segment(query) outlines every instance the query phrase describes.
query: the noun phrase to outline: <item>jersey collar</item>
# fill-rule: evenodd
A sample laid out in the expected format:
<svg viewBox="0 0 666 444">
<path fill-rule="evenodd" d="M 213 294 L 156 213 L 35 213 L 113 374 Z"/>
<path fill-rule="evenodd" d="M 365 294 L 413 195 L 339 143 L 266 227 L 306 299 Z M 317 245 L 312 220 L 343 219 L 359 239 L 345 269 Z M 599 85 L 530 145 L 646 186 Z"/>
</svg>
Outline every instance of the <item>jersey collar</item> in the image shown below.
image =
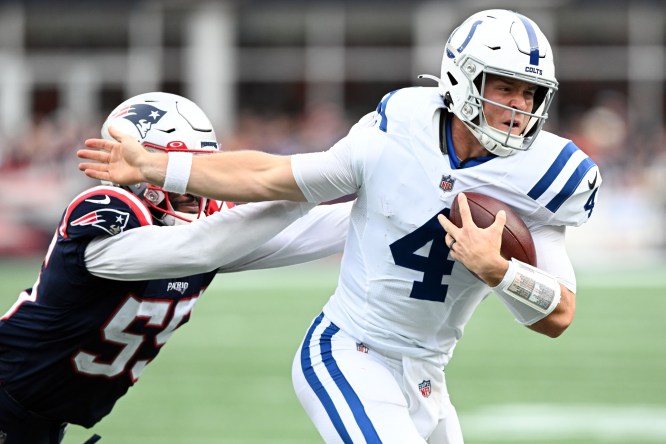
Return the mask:
<svg viewBox="0 0 666 444">
<path fill-rule="evenodd" d="M 456 155 L 455 149 L 452 138 L 451 124 L 452 120 L 452 115 L 444 110 L 441 111 L 440 118 L 440 147 L 443 153 L 447 155 L 452 169 L 458 169 L 471 167 L 482 164 L 498 156 L 491 154 L 487 156 L 483 156 L 468 158 L 461 162 Z M 445 134 L 445 138 L 441 136 L 443 132 Z"/>
</svg>

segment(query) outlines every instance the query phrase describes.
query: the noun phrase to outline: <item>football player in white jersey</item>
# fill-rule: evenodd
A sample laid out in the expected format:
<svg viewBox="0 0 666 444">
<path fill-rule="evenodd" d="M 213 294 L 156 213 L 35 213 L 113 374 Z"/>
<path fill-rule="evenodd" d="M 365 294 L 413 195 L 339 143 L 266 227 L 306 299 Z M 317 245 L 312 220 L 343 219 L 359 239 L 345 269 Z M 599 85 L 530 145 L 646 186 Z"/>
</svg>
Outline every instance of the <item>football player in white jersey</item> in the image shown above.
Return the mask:
<svg viewBox="0 0 666 444">
<path fill-rule="evenodd" d="M 293 381 L 298 397 L 326 443 L 463 443 L 462 432 L 446 388 L 445 369 L 473 311 L 493 291 L 520 324 L 553 338 L 561 334 L 572 321 L 575 309 L 576 279 L 565 248 L 565 227 L 582 225 L 592 214 L 601 180 L 597 165 L 571 141 L 541 130 L 557 86 L 552 51 L 546 37 L 531 19 L 509 10 L 487 10 L 472 15 L 454 31 L 446 43 L 438 87 L 405 88 L 386 94 L 375 111 L 360 119 L 347 136 L 325 152 L 282 157 L 256 152 L 217 153 L 205 159 L 149 154 L 119 132 L 113 133 L 118 141 L 88 140 L 86 145 L 103 151 L 83 150 L 81 169 L 92 177 L 126 183 L 146 180 L 156 184 L 171 183 L 175 191 L 245 201 L 283 199 L 320 202 L 355 192 L 358 196 L 353 208 L 337 289 L 307 332 L 293 363 Z M 500 256 L 501 232 L 507 216 L 501 211 L 491 227 L 480 230 L 471 220 L 463 191 L 479 192 L 504 201 L 520 214 L 533 234 L 539 268 Z M 454 227 L 446 217 L 456 194 L 463 218 L 463 228 Z"/>
</svg>

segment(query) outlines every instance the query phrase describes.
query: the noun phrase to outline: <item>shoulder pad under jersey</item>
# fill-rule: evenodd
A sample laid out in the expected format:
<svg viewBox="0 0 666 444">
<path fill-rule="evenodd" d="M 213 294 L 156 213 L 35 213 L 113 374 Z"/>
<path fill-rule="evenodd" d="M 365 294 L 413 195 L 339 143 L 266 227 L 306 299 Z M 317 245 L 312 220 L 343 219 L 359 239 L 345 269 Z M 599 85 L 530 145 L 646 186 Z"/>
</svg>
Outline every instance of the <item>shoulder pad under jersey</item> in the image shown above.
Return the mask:
<svg viewBox="0 0 666 444">
<path fill-rule="evenodd" d="M 144 204 L 133 194 L 119 187 L 107 186 L 98 186 L 89 189 L 76 196 L 68 206 L 64 214 L 58 229 L 58 236 L 64 239 L 79 238 L 89 238 L 101 236 L 113 236 L 129 229 L 152 224 L 152 216 Z"/>
<path fill-rule="evenodd" d="M 374 112 L 374 125 L 380 130 L 386 133 L 399 133 L 403 131 L 412 131 L 413 123 L 420 126 L 431 125 L 433 115 L 436 109 L 444 107 L 442 99 L 437 88 L 421 87 L 410 87 L 392 91 L 384 96 Z"/>
</svg>

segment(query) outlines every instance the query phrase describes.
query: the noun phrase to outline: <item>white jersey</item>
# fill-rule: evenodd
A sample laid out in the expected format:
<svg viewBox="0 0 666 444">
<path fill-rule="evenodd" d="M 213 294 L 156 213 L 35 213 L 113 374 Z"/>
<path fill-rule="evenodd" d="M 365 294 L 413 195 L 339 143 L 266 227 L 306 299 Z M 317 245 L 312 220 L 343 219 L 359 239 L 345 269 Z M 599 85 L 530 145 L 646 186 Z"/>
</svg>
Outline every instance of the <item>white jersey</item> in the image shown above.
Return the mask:
<svg viewBox="0 0 666 444">
<path fill-rule="evenodd" d="M 570 141 L 542 131 L 529 150 L 507 157 L 497 157 L 470 167 L 457 168 L 458 162 L 440 150 L 437 113 L 442 112 L 443 104 L 437 88 L 406 88 L 386 95 L 377 109 L 355 125 L 347 136 L 326 152 L 292 156 L 292 168 L 297 182 L 308 201 L 319 202 L 355 192 L 359 194 L 352 210 L 350 228 L 343 257 L 338 287 L 324 309 L 325 315 L 340 328 L 368 347 L 428 360 L 446 366 L 474 310 L 490 291 L 489 287 L 475 277 L 461 264 L 452 260 L 444 240 L 445 233 L 436 218 L 441 213 L 447 216 L 454 197 L 460 192 L 473 191 L 494 197 L 508 204 L 520 214 L 534 235 L 539 267 L 554 275 L 571 290 L 575 292 L 575 276 L 564 247 L 564 226 L 584 224 L 592 212 L 601 178 L 594 162 Z"/>
<path fill-rule="evenodd" d="M 118 280 L 143 280 L 183 276 L 210 271 L 217 269 L 218 273 L 286 266 L 326 257 L 342 251 L 349 222 L 350 203 L 318 206 L 314 208 L 309 204 L 279 201 L 246 204 L 227 209 L 188 224 L 168 228 L 151 225 L 126 231 L 114 236 L 104 237 L 91 241 L 85 251 L 86 268 L 95 276 Z"/>
</svg>

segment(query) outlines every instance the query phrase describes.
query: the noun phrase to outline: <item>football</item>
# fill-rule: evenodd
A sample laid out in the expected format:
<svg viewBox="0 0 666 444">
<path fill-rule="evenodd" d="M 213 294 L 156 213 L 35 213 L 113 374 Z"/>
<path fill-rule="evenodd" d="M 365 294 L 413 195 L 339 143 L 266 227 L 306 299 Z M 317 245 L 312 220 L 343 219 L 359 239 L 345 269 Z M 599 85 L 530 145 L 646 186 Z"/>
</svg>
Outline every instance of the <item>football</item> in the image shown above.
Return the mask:
<svg viewBox="0 0 666 444">
<path fill-rule="evenodd" d="M 535 246 L 530 232 L 521 217 L 511 208 L 503 202 L 489 196 L 472 192 L 465 192 L 473 221 L 479 228 L 486 228 L 494 222 L 496 214 L 503 209 L 506 213 L 506 223 L 502 234 L 501 255 L 508 260 L 513 258 L 531 265 L 537 266 Z M 449 220 L 458 227 L 462 227 L 462 222 L 458 204 L 458 197 L 456 196 L 451 207 Z"/>
</svg>

